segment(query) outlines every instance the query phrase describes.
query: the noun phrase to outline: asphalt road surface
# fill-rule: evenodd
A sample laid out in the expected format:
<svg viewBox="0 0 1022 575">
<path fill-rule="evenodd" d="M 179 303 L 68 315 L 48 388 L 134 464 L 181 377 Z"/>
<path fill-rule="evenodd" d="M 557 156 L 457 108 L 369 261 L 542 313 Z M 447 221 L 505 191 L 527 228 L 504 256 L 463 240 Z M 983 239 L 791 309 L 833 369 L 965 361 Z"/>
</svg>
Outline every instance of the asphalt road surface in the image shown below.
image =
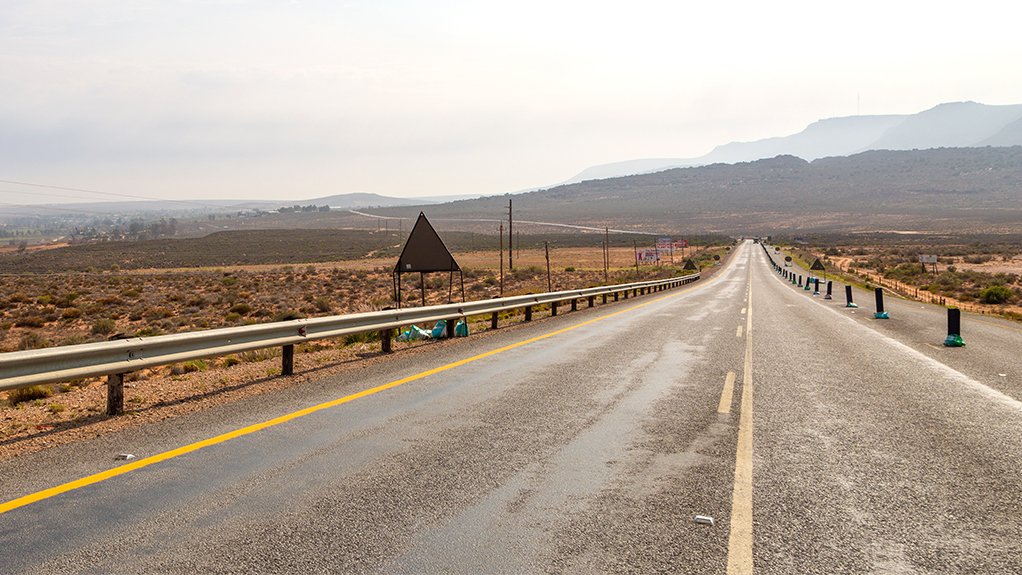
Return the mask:
<svg viewBox="0 0 1022 575">
<path fill-rule="evenodd" d="M 688 286 L 445 344 L 426 353 L 406 354 L 335 378 L 317 378 L 287 391 L 0 463 L 0 573 L 751 573 L 1022 573 L 1022 334 L 1017 324 L 966 315 L 962 320 L 966 348 L 943 349 L 944 310 L 889 299 L 890 320 L 872 320 L 871 300 L 859 293 L 860 310 L 844 309 L 843 290 L 828 302 L 787 284 L 770 270 L 762 246 L 746 243 L 714 277 Z M 123 451 L 139 456 L 125 468 L 113 456 Z"/>
</svg>

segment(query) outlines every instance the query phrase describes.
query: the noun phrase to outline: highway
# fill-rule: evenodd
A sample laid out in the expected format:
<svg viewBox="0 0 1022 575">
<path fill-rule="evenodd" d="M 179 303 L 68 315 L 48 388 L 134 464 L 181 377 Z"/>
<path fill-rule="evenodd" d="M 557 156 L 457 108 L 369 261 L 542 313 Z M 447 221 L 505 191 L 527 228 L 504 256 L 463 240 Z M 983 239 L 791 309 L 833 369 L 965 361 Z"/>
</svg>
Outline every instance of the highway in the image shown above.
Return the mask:
<svg viewBox="0 0 1022 575">
<path fill-rule="evenodd" d="M 287 390 L 0 463 L 0 573 L 851 573 L 1021 573 L 1022 562 L 1022 334 L 1018 324 L 964 315 L 965 348 L 943 349 L 944 309 L 888 299 L 891 320 L 872 320 L 872 300 L 857 292 L 858 310 L 845 309 L 842 289 L 830 303 L 786 283 L 771 271 L 762 247 L 746 241 L 712 278 L 672 290 L 441 344 L 424 353 L 405 353 L 335 377 L 316 377 Z M 130 472 L 114 456 L 125 451 L 138 456 Z"/>
</svg>

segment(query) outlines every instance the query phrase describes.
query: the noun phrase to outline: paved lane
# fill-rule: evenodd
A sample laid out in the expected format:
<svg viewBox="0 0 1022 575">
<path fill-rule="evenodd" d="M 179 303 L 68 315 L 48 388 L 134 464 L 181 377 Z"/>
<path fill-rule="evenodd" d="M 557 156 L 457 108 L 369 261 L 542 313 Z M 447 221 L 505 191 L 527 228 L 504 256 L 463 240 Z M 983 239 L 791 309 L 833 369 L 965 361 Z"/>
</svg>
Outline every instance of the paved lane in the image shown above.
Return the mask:
<svg viewBox="0 0 1022 575">
<path fill-rule="evenodd" d="M 450 343 L 264 397 L 0 464 L 6 500 L 113 467 L 112 454 L 127 450 L 143 457 L 412 376 L 403 384 L 0 514 L 0 573 L 250 573 L 254 572 L 519 573 L 663 572 L 692 573 L 1022 573 L 1022 413 L 1013 378 L 1018 337 L 1016 326 L 987 322 L 957 351 L 928 346 L 930 324 L 942 311 L 889 301 L 893 320 L 873 321 L 866 305 L 855 313 L 791 288 L 770 271 L 761 247 L 745 243 L 725 270 L 706 283 Z M 694 524 L 696 513 L 715 517 L 714 526 Z M 476 359 L 440 372 L 422 373 L 467 358 Z"/>
<path fill-rule="evenodd" d="M 755 446 L 755 554 L 757 573 L 1022 573 L 1022 404 L 992 387 L 1002 379 L 982 376 L 982 369 L 968 375 L 938 362 L 951 354 L 919 344 L 919 337 L 902 335 L 920 333 L 901 323 L 928 321 L 923 312 L 904 302 L 888 305 L 893 320 L 864 319 L 864 309 L 854 314 L 795 289 L 770 272 L 760 249 L 757 256 L 764 263 L 754 267 L 753 286 L 762 304 L 754 326 L 753 352 L 757 380 Z M 976 363 L 972 347 L 960 350 L 953 364 L 967 367 Z M 993 367 L 998 371 L 1017 361 L 1015 356 L 1004 356 Z M 930 310 L 929 321 L 942 317 Z M 859 300 L 872 318 L 871 306 Z M 1012 331 L 1004 330 L 1001 337 L 1012 338 Z"/>
<path fill-rule="evenodd" d="M 319 572 L 457 572 L 630 571 L 724 572 L 738 414 L 718 412 L 728 372 L 742 374 L 745 338 L 735 334 L 743 322 L 751 245 L 708 283 L 467 341 L 417 358 L 424 366 L 397 359 L 361 374 L 365 379 L 309 383 L 309 397 L 291 396 L 223 409 L 214 420 L 202 413 L 133 437 L 118 437 L 34 456 L 20 472 L 10 468 L 12 496 L 54 484 L 39 478 L 56 461 L 72 462 L 72 469 L 51 474 L 63 480 L 111 466 L 109 446 L 144 456 L 437 366 L 567 327 L 579 327 L 372 395 L 0 514 L 4 572 L 184 573 Z M 717 517 L 717 526 L 696 525 L 691 518 L 698 513 Z"/>
</svg>

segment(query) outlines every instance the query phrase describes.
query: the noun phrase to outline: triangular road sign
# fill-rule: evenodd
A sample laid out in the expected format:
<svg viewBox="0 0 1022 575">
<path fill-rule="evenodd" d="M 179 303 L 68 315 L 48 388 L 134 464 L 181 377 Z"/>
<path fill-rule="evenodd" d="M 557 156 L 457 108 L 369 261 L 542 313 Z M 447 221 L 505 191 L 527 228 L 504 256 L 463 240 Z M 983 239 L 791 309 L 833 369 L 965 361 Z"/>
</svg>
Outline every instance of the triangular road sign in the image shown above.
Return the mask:
<svg viewBox="0 0 1022 575">
<path fill-rule="evenodd" d="M 457 263 L 448 249 L 435 230 L 425 217 L 424 213 L 420 212 L 417 220 L 407 239 L 395 268 L 395 273 L 433 272 L 446 271 L 460 271 L 460 267 Z"/>
<path fill-rule="evenodd" d="M 825 271 L 825 268 L 819 258 L 816 258 L 812 265 L 810 266 L 810 270 L 819 271 Z"/>
<path fill-rule="evenodd" d="M 683 268 L 685 270 L 692 270 L 697 271 L 700 269 L 697 265 L 692 259 L 688 259 L 685 264 Z"/>
</svg>

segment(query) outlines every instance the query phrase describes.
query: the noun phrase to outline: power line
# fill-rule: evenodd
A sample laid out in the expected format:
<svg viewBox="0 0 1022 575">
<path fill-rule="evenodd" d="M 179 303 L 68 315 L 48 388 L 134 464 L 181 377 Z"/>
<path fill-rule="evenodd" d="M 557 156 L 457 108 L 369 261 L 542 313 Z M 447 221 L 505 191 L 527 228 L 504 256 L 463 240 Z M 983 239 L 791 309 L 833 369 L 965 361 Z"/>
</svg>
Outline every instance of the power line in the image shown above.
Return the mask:
<svg viewBox="0 0 1022 575">
<path fill-rule="evenodd" d="M 79 192 L 106 196 L 155 201 L 159 201 L 192 205 L 197 205 L 210 208 L 219 208 L 221 207 L 194 201 L 166 199 L 130 194 L 107 192 L 72 187 L 58 186 L 51 185 L 0 179 L 0 183 L 19 185 L 40 188 Z"/>
</svg>

